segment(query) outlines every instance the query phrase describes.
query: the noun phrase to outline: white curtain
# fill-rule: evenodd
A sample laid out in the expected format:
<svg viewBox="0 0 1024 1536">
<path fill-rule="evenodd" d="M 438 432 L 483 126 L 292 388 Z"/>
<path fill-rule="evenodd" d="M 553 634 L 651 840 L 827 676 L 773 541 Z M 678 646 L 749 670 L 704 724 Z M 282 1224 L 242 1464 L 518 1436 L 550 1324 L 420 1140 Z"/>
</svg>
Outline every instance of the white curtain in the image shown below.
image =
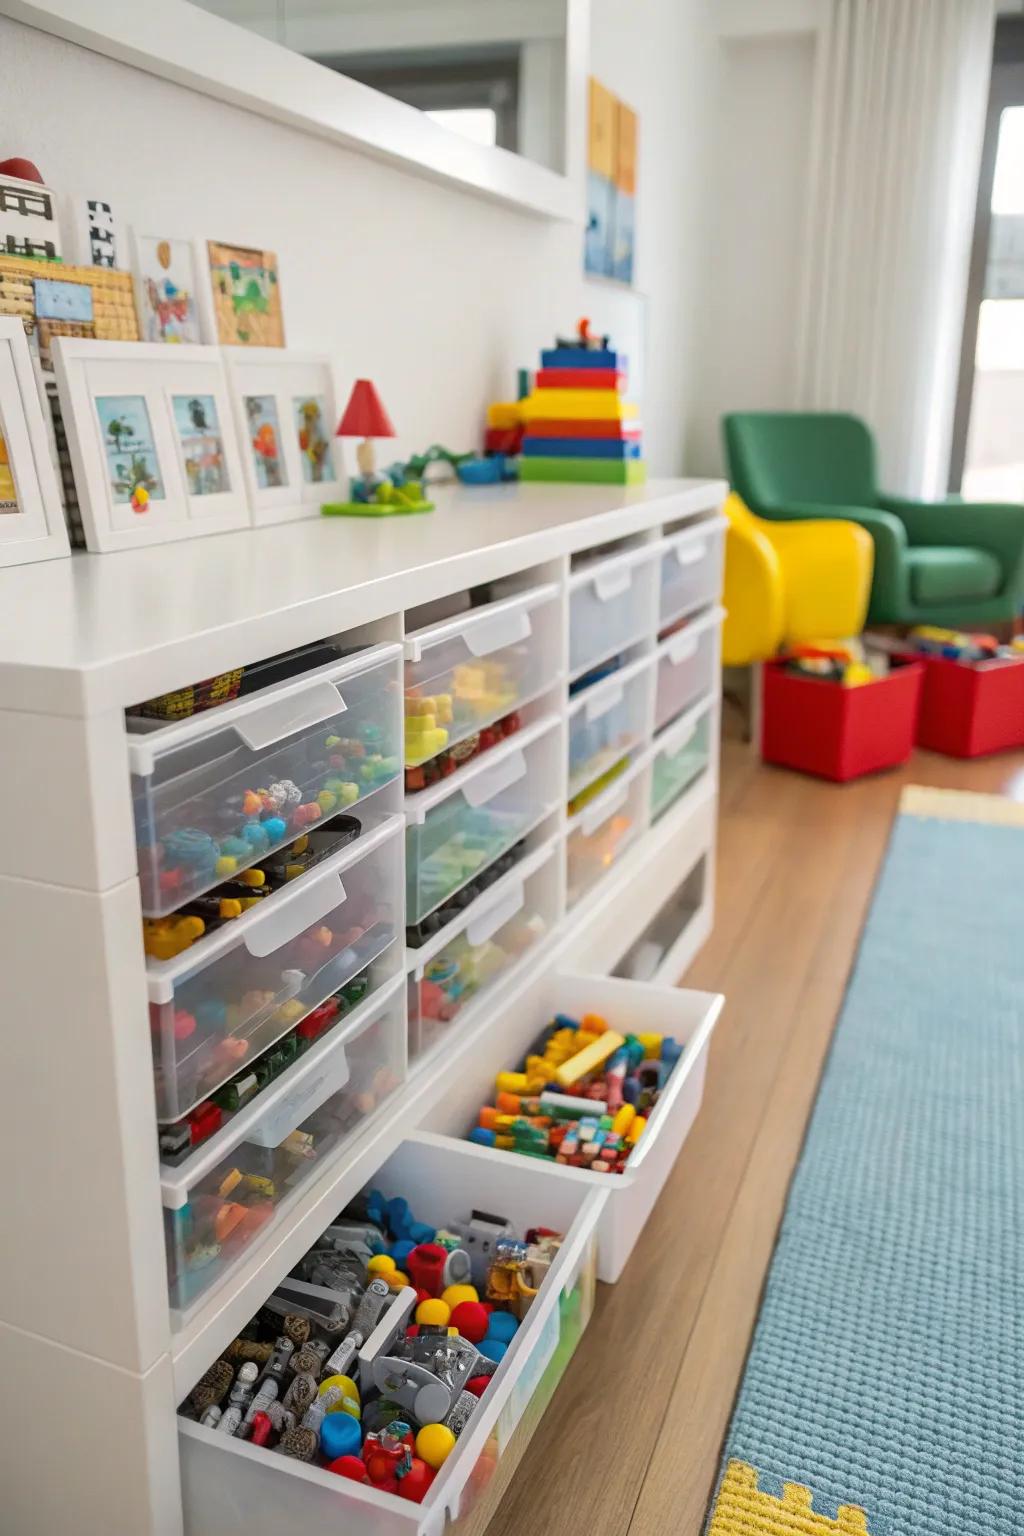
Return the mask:
<svg viewBox="0 0 1024 1536">
<path fill-rule="evenodd" d="M 846 409 L 865 417 L 877 436 L 882 484 L 892 492 L 929 496 L 945 494 L 965 298 L 993 47 L 993 0 L 824 0 L 827 15 L 819 43 L 803 307 L 798 343 L 798 400 L 803 409 Z"/>
</svg>

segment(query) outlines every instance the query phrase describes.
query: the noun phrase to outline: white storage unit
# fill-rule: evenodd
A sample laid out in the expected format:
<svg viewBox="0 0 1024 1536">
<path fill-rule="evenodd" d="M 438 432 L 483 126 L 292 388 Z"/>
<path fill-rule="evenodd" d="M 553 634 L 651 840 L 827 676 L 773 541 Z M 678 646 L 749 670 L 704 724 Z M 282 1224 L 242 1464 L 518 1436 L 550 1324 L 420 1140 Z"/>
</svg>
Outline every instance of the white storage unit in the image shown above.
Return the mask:
<svg viewBox="0 0 1024 1536">
<path fill-rule="evenodd" d="M 695 528 L 714 551 L 721 482 L 667 481 L 636 488 L 519 486 L 439 492 L 433 516 L 364 525 L 318 519 L 102 558 L 81 556 L 0 573 L 0 795 L 18 805 L 30 790 L 55 808 L 48 818 L 12 818 L 0 851 L 0 1007 L 33 1026 L 14 1032 L 0 1145 L 11 1167 L 32 1147 L 32 1177 L 5 1184 L 0 1217 L 11 1240 L 0 1273 L 0 1368 L 19 1383 L 19 1433 L 0 1438 L 5 1515 L 19 1536 L 51 1536 L 74 1507 L 79 1536 L 216 1536 L 233 1523 L 260 1535 L 295 1520 L 312 1536 L 345 1528 L 440 1535 L 483 1475 L 485 1440 L 516 1447 L 571 1349 L 553 1342 L 601 1229 L 608 1275 L 631 1245 L 696 1111 L 703 1060 L 696 1014 L 688 1070 L 664 1097 L 647 1149 L 610 1194 L 553 1167 L 416 1134 L 460 1086 L 479 1094 L 482 1063 L 514 1055 L 560 971 L 607 975 L 657 921 L 672 928 L 676 889 L 686 929 L 668 937 L 664 965 L 683 967 L 711 926 L 717 780 L 712 726 L 707 765 L 651 823 L 654 760 L 684 750 L 671 733 L 654 736 L 672 653 L 659 643 L 659 578 L 665 543 Z M 479 1205 L 566 1231 L 559 1272 L 509 1352 L 493 1395 L 419 1508 L 205 1434 L 177 1421 L 175 1407 L 354 1194 L 376 1180 L 423 1203 Z M 286 779 L 321 822 L 354 815 L 360 836 L 173 959 L 146 964 L 140 928 L 223 878 L 291 841 L 298 826 L 272 826 Z M 420 794 L 402 796 L 400 747 L 406 689 L 426 697 L 448 677 L 457 688 L 481 691 L 479 718 L 525 703 L 520 730 Z M 177 1166 L 160 1165 L 156 1130 L 277 1042 L 346 979 L 369 972 L 369 993 Z M 326 639 L 339 660 L 173 725 L 127 723 L 128 707 Z M 409 975 L 445 955 L 466 967 L 467 986 L 437 1045 L 408 1062 Z M 569 819 L 570 754 L 601 719 L 631 746 L 625 774 L 583 786 L 590 799 Z M 699 645 L 682 712 L 717 694 L 717 609 L 687 626 Z M 47 1425 L 55 1379 L 84 1404 L 55 1480 Z M 412 635 L 405 616 L 486 586 L 511 595 Z M 412 913 L 438 911 L 451 891 L 453 918 L 417 952 L 401 942 Z M 635 997 L 643 1021 L 692 1002 L 656 991 Z M 58 1265 L 41 1261 L 54 1243 L 54 1210 L 39 1193 L 67 1188 L 79 1195 L 60 1201 Z M 190 1266 L 193 1221 L 209 1218 L 217 1246 Z M 600 834 L 626 816 L 628 833 L 606 858 Z M 89 1106 L 88 1126 L 53 1107 L 72 1098 Z M 475 883 L 501 846 L 500 876 L 483 890 Z M 608 674 L 570 694 L 568 681 L 598 668 Z M 316 1153 L 297 1173 L 290 1161 L 300 1143 Z M 612 1198 L 625 1208 L 606 1227 L 600 1213 Z M 263 1211 L 229 1209 L 262 1194 Z"/>
</svg>

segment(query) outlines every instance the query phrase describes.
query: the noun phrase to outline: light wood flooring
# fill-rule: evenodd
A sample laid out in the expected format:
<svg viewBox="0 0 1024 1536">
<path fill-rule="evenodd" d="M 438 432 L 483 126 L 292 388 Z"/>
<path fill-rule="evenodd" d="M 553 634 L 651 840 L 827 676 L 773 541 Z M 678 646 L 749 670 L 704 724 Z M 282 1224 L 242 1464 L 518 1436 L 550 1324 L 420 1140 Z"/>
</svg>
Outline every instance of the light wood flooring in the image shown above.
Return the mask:
<svg viewBox="0 0 1024 1536">
<path fill-rule="evenodd" d="M 713 1041 L 703 1109 L 618 1286 L 601 1288 L 591 1325 L 488 1528 L 488 1535 L 699 1536 L 782 1210 L 901 788 L 906 782 L 996 792 L 1024 800 L 1024 753 L 967 764 L 919 752 L 905 770 L 838 787 L 761 765 L 747 746 L 728 739 L 723 748 L 718 888 L 714 933 L 684 982 L 726 994 L 727 1003 Z"/>
</svg>

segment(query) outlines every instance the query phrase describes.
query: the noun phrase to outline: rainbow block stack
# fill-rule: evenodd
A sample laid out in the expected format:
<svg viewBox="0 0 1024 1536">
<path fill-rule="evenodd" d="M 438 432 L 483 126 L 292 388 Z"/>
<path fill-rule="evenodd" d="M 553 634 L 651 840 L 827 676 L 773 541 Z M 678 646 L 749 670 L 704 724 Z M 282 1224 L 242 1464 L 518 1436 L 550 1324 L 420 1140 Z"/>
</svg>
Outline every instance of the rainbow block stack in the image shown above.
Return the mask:
<svg viewBox="0 0 1024 1536">
<path fill-rule="evenodd" d="M 543 351 L 534 389 L 520 403 L 525 428 L 519 470 L 521 480 L 630 484 L 643 483 L 647 468 L 642 457 L 642 435 L 636 406 L 624 400 L 625 359 L 607 345 L 607 338 L 598 346 L 581 325 L 580 342 L 572 344 L 560 340 L 554 349 Z"/>
</svg>

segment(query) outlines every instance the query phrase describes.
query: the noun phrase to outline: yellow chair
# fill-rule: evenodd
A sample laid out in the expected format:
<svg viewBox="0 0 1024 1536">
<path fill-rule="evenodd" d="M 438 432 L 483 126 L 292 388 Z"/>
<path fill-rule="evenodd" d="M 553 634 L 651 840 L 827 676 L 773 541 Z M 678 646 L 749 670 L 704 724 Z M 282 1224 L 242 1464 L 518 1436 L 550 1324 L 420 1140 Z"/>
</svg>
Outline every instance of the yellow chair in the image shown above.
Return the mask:
<svg viewBox="0 0 1024 1536">
<path fill-rule="evenodd" d="M 723 665 L 739 668 L 766 660 L 792 644 L 844 639 L 859 634 L 864 625 L 871 588 L 873 565 L 873 540 L 866 530 L 851 522 L 839 520 L 772 522 L 759 519 L 734 492 L 723 507 L 729 522 L 726 538 L 724 605 L 728 613 L 723 630 Z"/>
</svg>

